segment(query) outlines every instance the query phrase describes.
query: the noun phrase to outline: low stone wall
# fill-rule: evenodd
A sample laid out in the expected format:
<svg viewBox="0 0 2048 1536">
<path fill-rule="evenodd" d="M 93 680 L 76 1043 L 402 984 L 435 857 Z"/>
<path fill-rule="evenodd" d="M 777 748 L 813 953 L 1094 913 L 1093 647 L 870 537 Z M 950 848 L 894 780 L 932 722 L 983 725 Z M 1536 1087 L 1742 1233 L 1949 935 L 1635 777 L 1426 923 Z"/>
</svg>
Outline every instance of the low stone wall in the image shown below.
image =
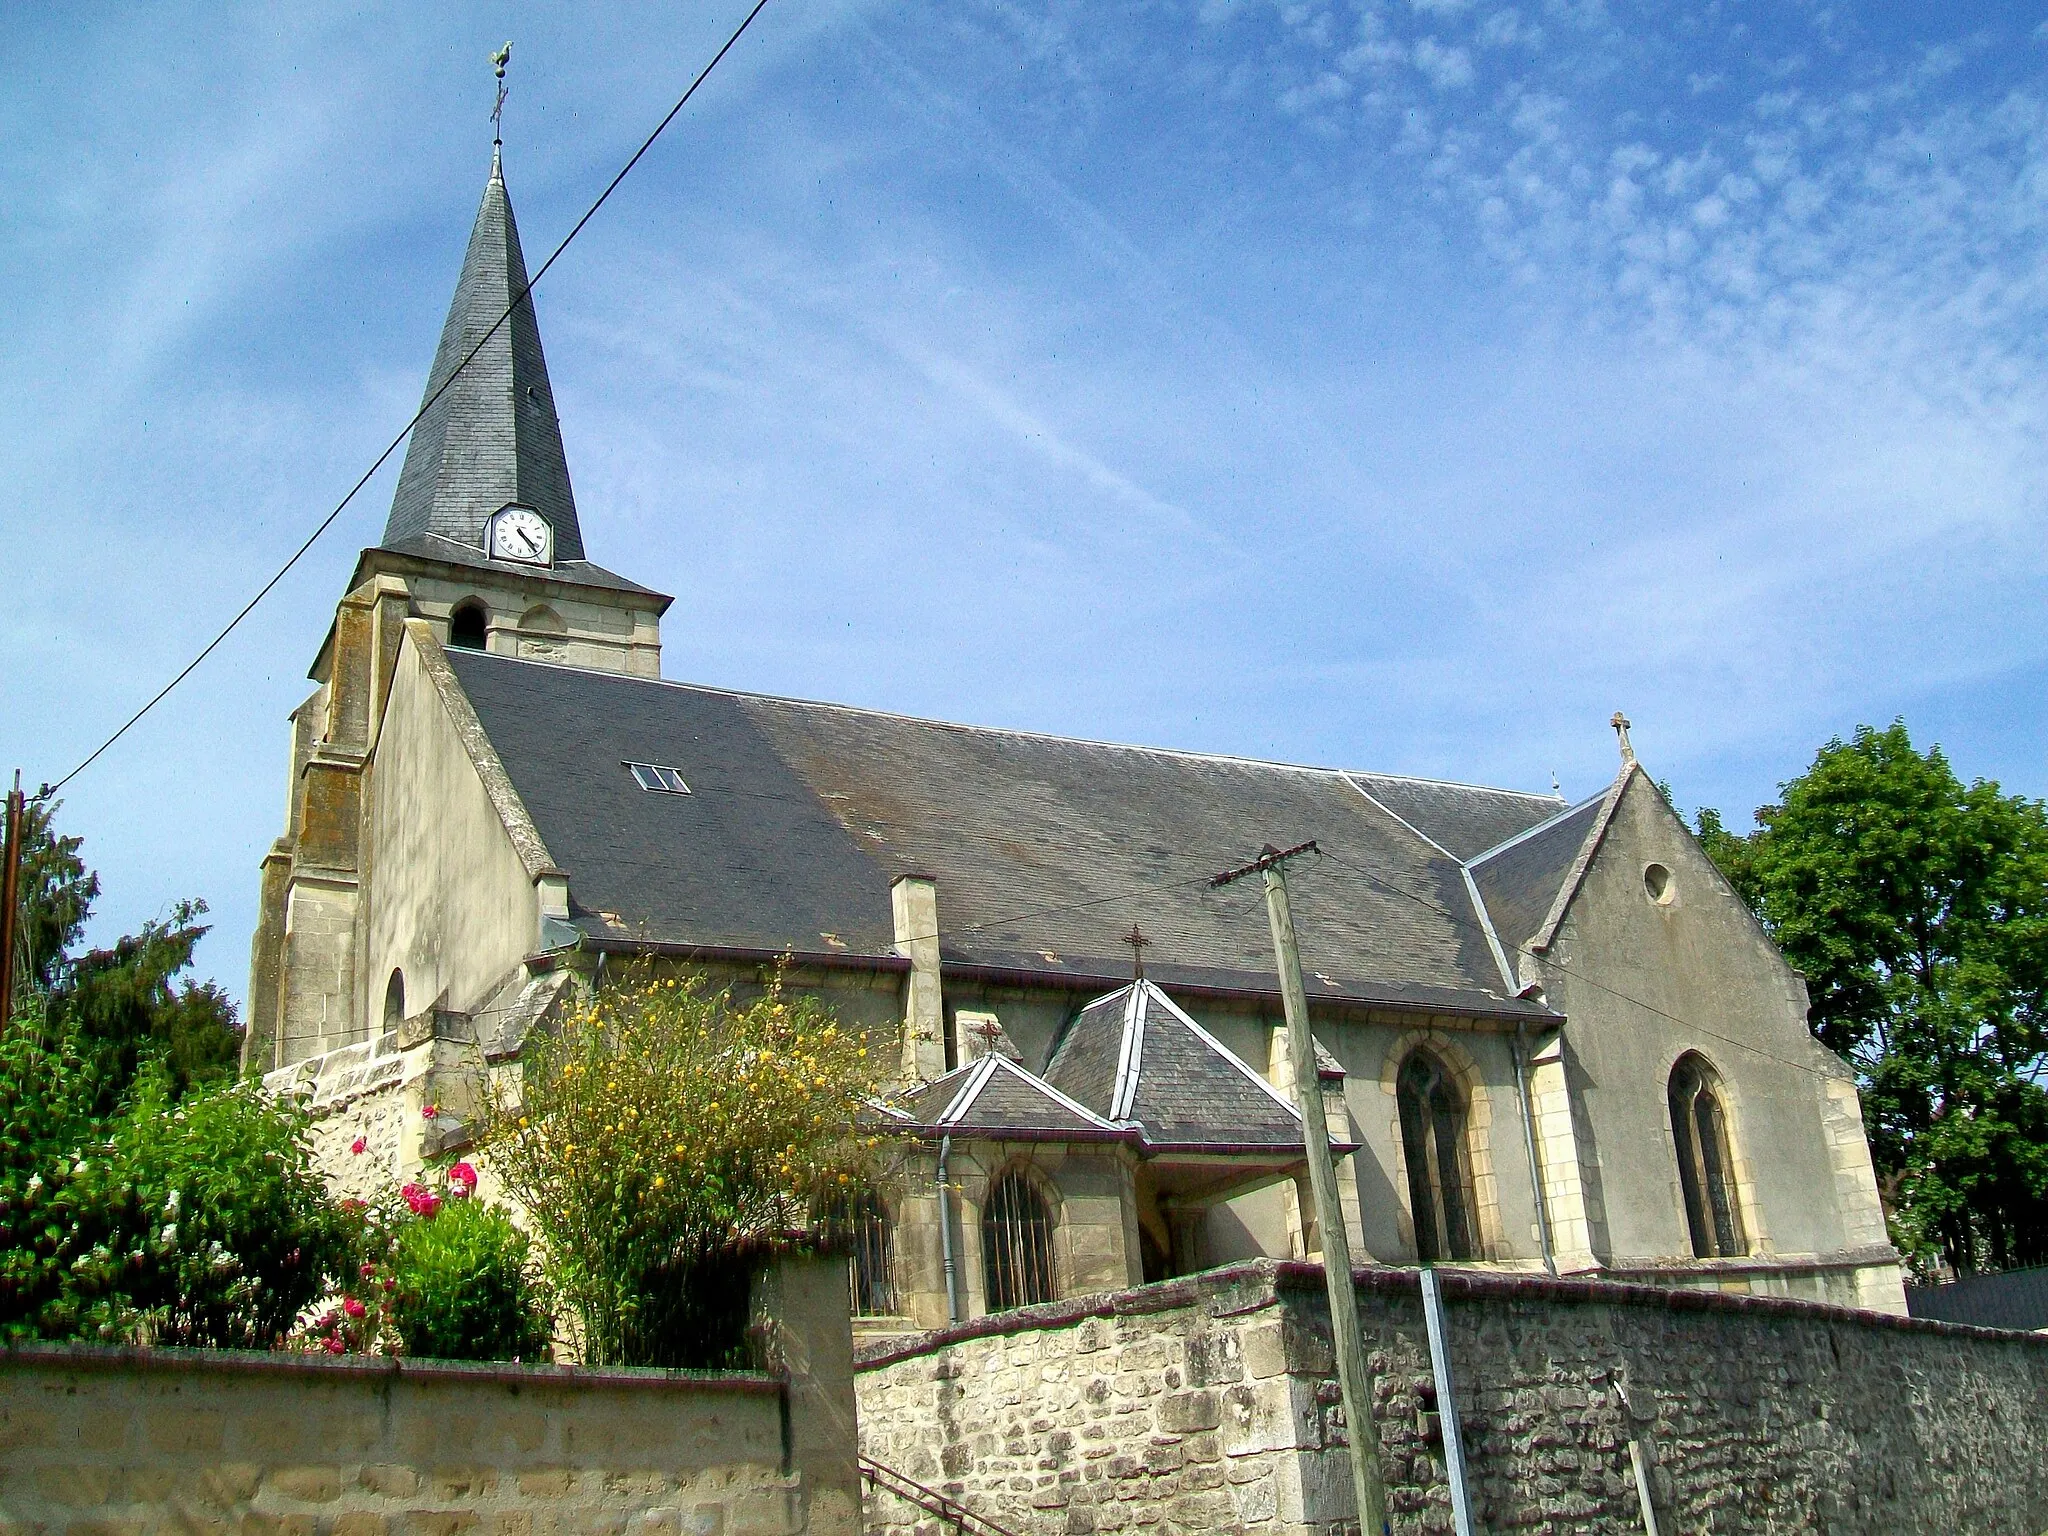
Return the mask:
<svg viewBox="0 0 2048 1536">
<path fill-rule="evenodd" d="M 173 1350 L 149 1351 L 46 1345 L 0 1351 L 0 1536 L 229 1536 L 793 1536 L 855 1536 L 860 1529 L 843 1264 L 786 1265 L 766 1282 L 774 1319 L 766 1340 L 778 1373 L 666 1373 Z M 809 1326 L 836 1304 L 837 1328 Z"/>
<path fill-rule="evenodd" d="M 1636 1534 L 1644 1529 L 1629 1445 L 1645 1459 L 1663 1531 L 1867 1533 L 1932 1530 L 2038 1536 L 2048 1521 L 2048 1340 L 1770 1298 L 1444 1271 L 1454 1377 L 1479 1528 Z M 1322 1276 L 1317 1266 L 1264 1260 L 1186 1280 L 1032 1309 L 868 1348 L 856 1374 L 862 1452 L 1022 1536 L 1129 1530 L 1327 1534 L 1355 1516 L 1342 1411 L 1333 1378 Z M 1397 1532 L 1452 1529 L 1416 1272 L 1361 1270 L 1358 1295 L 1376 1377 L 1376 1421 Z M 868 1530 L 929 1536 L 929 1518 L 901 1498 L 870 1493 Z"/>
</svg>

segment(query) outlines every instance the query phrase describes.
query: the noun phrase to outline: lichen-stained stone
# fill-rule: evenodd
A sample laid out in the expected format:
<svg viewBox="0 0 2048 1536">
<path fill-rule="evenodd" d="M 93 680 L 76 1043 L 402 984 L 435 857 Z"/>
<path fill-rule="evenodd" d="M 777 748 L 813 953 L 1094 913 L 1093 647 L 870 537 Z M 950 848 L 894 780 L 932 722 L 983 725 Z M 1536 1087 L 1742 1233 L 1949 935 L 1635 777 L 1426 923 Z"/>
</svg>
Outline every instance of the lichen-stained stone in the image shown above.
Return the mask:
<svg viewBox="0 0 2048 1536">
<path fill-rule="evenodd" d="M 1446 1270 L 1450 1344 L 1474 1500 L 1483 1529 L 1632 1534 L 1644 1528 L 1629 1447 L 1643 1454 L 1662 1529 L 1767 1533 L 1813 1530 L 1852 1536 L 1918 1529 L 2028 1536 L 2048 1530 L 2048 1484 L 2037 1473 L 2048 1435 L 2048 1338 L 1994 1334 L 1806 1303 L 1579 1281 L 1521 1280 Z M 960 1472 L 948 1493 L 1018 1536 L 1196 1530 L 1310 1536 L 1354 1517 L 1347 1429 L 1331 1370 L 1322 1276 L 1313 1266 L 1262 1261 L 1191 1281 L 1077 1300 L 1006 1327 L 1001 1319 L 872 1347 L 857 1376 L 863 1445 L 875 1459 L 919 1475 L 890 1455 L 994 1442 L 1006 1455 Z M 1407 1536 L 1452 1529 L 1443 1451 L 1425 1391 L 1433 1379 L 1414 1272 L 1367 1271 L 1358 1291 L 1375 1378 L 1375 1422 L 1396 1533 Z M 870 1494 L 865 1515 L 874 1536 L 941 1536 L 932 1516 L 884 1494 Z M 1046 1409 L 1047 1378 L 1064 1364 L 1072 1417 Z M 940 1379 L 952 1390 L 943 1418 L 934 1416 L 931 1391 Z M 1009 1486 L 1019 1468 L 1041 1468 L 1027 1493 Z"/>
</svg>

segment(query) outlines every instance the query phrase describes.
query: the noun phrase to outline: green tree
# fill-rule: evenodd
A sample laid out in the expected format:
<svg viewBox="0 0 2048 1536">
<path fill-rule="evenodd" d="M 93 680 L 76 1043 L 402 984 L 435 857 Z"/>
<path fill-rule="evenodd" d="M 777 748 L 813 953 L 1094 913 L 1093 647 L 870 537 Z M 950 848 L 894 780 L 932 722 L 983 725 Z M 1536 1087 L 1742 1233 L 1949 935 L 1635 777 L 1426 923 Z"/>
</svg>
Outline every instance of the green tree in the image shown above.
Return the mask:
<svg viewBox="0 0 2048 1536">
<path fill-rule="evenodd" d="M 1754 831 L 1737 836 L 1709 809 L 1696 818 L 1702 845 L 1809 982 L 1815 1036 L 1850 1061 L 1859 1075 L 1872 1153 L 1897 1245 L 1924 1268 L 1937 1254 L 1961 1272 L 2048 1262 L 2048 846 L 2048 807 L 1980 780 L 1965 786 L 1938 747 L 1919 752 L 1902 721 L 1826 743 L 1805 774 L 1780 785 L 1781 801 L 1757 810 Z"/>
<path fill-rule="evenodd" d="M 233 1077 L 239 1057 L 240 1027 L 232 1001 L 219 987 L 185 978 L 197 945 L 207 932 L 204 901 L 187 900 L 107 948 L 84 950 L 78 945 L 102 887 L 81 857 L 82 837 L 58 835 L 53 822 L 60 801 L 30 801 L 23 818 L 20 941 L 16 951 L 18 1010 L 47 1046 L 72 1060 L 87 1101 L 78 1106 L 90 1114 L 107 1114 L 132 1085 L 146 1062 L 162 1061 L 175 1092 Z"/>
</svg>

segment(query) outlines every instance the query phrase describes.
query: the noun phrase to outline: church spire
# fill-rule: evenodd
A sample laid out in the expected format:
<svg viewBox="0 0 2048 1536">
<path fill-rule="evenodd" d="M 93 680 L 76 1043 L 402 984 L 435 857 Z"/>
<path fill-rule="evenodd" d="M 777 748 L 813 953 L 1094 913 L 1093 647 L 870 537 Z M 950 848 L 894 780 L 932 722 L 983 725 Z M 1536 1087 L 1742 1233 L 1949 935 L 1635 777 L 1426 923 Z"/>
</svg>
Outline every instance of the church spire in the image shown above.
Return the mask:
<svg viewBox="0 0 2048 1536">
<path fill-rule="evenodd" d="M 513 311 L 418 422 L 411 436 L 383 540 L 387 548 L 431 534 L 477 549 L 483 547 L 487 519 L 510 503 L 535 509 L 552 527 L 555 560 L 586 559 L 533 303 L 529 295 Z M 526 287 L 528 277 L 496 145 L 493 163 L 425 392 L 432 397 Z"/>
</svg>

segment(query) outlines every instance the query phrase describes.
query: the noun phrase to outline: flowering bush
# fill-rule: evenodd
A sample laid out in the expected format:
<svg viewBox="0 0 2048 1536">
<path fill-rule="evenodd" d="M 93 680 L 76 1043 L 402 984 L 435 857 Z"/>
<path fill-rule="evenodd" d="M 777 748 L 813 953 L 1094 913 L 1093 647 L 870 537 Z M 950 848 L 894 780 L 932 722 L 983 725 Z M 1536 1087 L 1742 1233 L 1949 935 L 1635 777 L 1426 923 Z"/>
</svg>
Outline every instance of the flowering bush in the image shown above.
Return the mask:
<svg viewBox="0 0 2048 1536">
<path fill-rule="evenodd" d="M 434 1181 L 406 1183 L 393 1200 L 344 1202 L 358 1226 L 358 1262 L 350 1279 L 293 1339 L 298 1348 L 335 1354 L 372 1353 L 483 1360 L 532 1360 L 546 1357 L 552 1330 L 545 1289 L 535 1276 L 527 1239 L 501 1211 L 473 1198 L 478 1176 L 471 1165 L 459 1161 Z"/>
<path fill-rule="evenodd" d="M 591 1362 L 694 1366 L 733 1364 L 743 1349 L 748 1286 L 764 1245 L 806 1227 L 821 1194 L 850 1186 L 864 1169 L 870 1145 L 857 1126 L 861 1107 L 878 1089 L 881 1065 L 860 1035 L 842 1029 L 821 1003 L 786 993 L 778 976 L 761 999 L 742 1006 L 698 977 L 665 977 L 643 970 L 606 989 L 548 1036 L 529 1039 L 519 1095 L 502 1094 L 482 1108 L 481 1131 L 491 1162 L 538 1230 L 556 1289 L 581 1322 L 584 1352 Z"/>
<path fill-rule="evenodd" d="M 168 1075 L 152 1067 L 139 1076 L 126 1112 L 73 1148 L 45 1149 L 25 1178 L 0 1180 L 0 1332 L 9 1337 L 80 1337 L 111 1341 L 263 1349 L 277 1342 L 345 1258 L 345 1232 L 310 1157 L 303 1111 L 265 1096 L 253 1083 L 203 1089 L 172 1103 Z"/>
</svg>

